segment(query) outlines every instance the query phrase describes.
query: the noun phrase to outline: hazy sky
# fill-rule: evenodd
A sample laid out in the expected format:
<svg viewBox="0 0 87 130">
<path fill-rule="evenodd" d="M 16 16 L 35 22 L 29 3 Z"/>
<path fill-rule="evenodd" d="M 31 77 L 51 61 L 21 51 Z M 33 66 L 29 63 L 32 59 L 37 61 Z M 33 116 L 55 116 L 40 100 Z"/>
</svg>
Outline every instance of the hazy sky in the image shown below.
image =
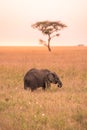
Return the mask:
<svg viewBox="0 0 87 130">
<path fill-rule="evenodd" d="M 68 27 L 60 31 L 60 36 L 51 41 L 51 43 L 59 45 L 72 45 L 83 44 L 87 45 L 87 0 L 0 0 L 0 45 L 38 45 L 38 39 L 48 40 L 47 39 L 47 37 L 43 36 L 41 32 L 37 30 L 35 30 L 30 26 L 34 23 L 38 21 L 49 20 L 56 21 L 60 21 L 68 26 Z"/>
</svg>

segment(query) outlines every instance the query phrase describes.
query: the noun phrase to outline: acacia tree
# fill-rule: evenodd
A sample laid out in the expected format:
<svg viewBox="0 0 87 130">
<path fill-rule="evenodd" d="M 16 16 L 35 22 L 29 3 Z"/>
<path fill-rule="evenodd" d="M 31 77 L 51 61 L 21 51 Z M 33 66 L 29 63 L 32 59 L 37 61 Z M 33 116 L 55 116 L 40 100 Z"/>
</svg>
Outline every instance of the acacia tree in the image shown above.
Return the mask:
<svg viewBox="0 0 87 130">
<path fill-rule="evenodd" d="M 67 27 L 67 26 L 59 21 L 39 21 L 41 22 L 37 22 L 31 26 L 35 29 L 36 28 L 43 33 L 43 34 L 48 36 L 48 42 L 47 43 L 44 41 L 40 39 L 40 43 L 41 43 L 48 47 L 48 50 L 51 51 L 50 43 L 51 39 L 55 37 L 61 35 L 57 32 L 59 31 L 65 27 Z"/>
</svg>

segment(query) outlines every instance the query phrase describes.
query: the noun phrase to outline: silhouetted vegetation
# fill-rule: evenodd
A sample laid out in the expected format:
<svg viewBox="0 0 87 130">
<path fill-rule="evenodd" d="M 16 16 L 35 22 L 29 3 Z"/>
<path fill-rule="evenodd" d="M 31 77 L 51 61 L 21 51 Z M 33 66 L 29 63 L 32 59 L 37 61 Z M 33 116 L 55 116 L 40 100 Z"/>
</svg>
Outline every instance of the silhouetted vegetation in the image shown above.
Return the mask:
<svg viewBox="0 0 87 130">
<path fill-rule="evenodd" d="M 43 33 L 43 34 L 48 36 L 48 42 L 47 43 L 41 39 L 40 38 L 40 43 L 48 47 L 48 50 L 51 51 L 50 43 L 51 39 L 55 37 L 61 35 L 57 32 L 59 31 L 65 27 L 67 27 L 67 26 L 59 21 L 39 21 L 41 22 L 37 22 L 31 26 L 34 28 L 36 28 Z"/>
</svg>

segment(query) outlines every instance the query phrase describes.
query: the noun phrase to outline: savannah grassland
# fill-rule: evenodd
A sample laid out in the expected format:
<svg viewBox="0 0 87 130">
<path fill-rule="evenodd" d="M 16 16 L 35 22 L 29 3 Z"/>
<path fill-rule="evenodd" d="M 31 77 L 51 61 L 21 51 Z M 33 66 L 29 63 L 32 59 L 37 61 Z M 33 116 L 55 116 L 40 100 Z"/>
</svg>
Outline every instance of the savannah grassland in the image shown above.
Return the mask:
<svg viewBox="0 0 87 130">
<path fill-rule="evenodd" d="M 87 130 L 87 47 L 54 47 L 53 46 L 51 54 L 45 47 L 0 47 L 0 130 Z M 52 85 L 50 89 L 45 91 L 45 92 L 41 89 L 37 89 L 35 92 L 27 91 L 23 89 L 23 78 L 25 74 L 30 68 L 46 68 L 57 73 L 62 81 L 63 83 L 63 87 L 59 89 L 56 85 Z"/>
</svg>

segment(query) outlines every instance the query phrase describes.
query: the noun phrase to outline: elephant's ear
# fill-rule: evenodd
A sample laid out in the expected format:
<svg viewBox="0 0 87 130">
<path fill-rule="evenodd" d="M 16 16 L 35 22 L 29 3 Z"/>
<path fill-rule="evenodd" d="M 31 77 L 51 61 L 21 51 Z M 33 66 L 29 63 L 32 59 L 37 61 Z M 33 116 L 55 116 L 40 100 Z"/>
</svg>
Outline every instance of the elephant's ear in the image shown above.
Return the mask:
<svg viewBox="0 0 87 130">
<path fill-rule="evenodd" d="M 49 73 L 47 76 L 48 79 L 51 83 L 54 79 L 54 74 L 53 73 Z"/>
</svg>

